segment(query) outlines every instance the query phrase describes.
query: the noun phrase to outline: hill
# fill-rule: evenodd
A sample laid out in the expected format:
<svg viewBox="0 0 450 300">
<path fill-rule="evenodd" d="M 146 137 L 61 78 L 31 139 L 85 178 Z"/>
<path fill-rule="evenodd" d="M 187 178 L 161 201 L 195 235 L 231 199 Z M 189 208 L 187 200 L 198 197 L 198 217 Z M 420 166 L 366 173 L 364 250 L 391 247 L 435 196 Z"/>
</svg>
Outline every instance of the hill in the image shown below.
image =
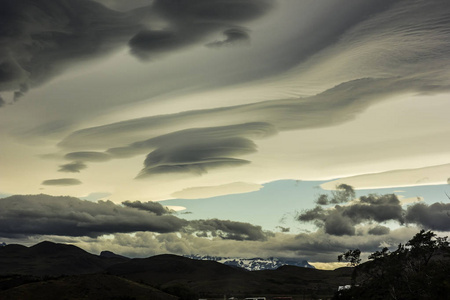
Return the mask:
<svg viewBox="0 0 450 300">
<path fill-rule="evenodd" d="M 119 257 L 108 257 L 93 255 L 73 245 L 59 244 L 45 241 L 31 247 L 27 247 L 20 245 L 7 245 L 0 248 L 0 275 L 5 275 L 18 274 L 23 275 L 46 276 L 75 275 L 95 273 L 101 272 L 109 266 L 128 260 L 127 258 Z"/>
<path fill-rule="evenodd" d="M 178 297 L 170 295 L 146 285 L 138 283 L 111 275 L 101 274 L 92 274 L 90 275 L 80 275 L 36 282 L 23 285 L 0 292 L 0 298 L 6 300 L 29 299 L 37 300 L 82 299 L 96 299 L 100 300 L 104 299 L 113 300 L 127 299 L 144 300 L 152 299 L 153 300 L 176 300 Z"/>
<path fill-rule="evenodd" d="M 350 267 L 331 271 L 285 265 L 275 270 L 251 271 L 226 265 L 213 261 L 197 260 L 175 255 L 159 255 L 146 258 L 131 259 L 108 252 L 98 255 L 91 254 L 75 246 L 48 242 L 43 242 L 31 247 L 16 245 L 8 245 L 0 248 L 0 299 L 78 299 L 82 298 L 97 299 L 174 299 L 175 295 L 182 299 L 221 298 L 226 295 L 242 298 L 254 295 L 311 295 L 332 296 L 339 285 L 349 284 L 352 270 Z"/>
<path fill-rule="evenodd" d="M 332 295 L 339 285 L 350 284 L 351 268 L 343 268 L 332 271 L 320 270 L 291 266 L 283 266 L 276 270 L 250 271 L 225 265 L 212 261 L 193 260 L 188 258 L 171 255 L 161 255 L 142 259 L 133 259 L 127 262 L 115 265 L 107 269 L 108 273 L 112 274 L 160 288 L 164 290 L 174 286 L 181 287 L 201 296 L 212 296 L 219 297 L 225 294 L 229 295 L 240 296 L 265 293 L 266 294 L 309 294 L 314 291 L 323 294 Z"/>
</svg>

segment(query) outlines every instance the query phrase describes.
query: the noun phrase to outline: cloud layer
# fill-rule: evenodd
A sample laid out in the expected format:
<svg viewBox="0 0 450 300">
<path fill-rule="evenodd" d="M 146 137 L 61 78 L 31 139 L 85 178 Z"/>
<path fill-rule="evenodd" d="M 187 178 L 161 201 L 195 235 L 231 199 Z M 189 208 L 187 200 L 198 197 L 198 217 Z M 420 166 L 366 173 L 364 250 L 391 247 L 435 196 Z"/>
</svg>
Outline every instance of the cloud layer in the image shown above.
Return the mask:
<svg viewBox="0 0 450 300">
<path fill-rule="evenodd" d="M 321 201 L 322 197 L 320 196 L 317 202 L 319 205 L 312 209 L 306 210 L 298 214 L 297 219 L 302 222 L 312 222 L 326 233 L 332 235 L 339 236 L 348 235 L 352 236 L 356 235 L 358 226 L 371 225 L 367 233 L 371 235 L 379 235 L 388 234 L 390 230 L 389 227 L 381 225 L 390 221 L 394 221 L 401 225 L 407 223 L 411 223 L 423 228 L 441 231 L 450 231 L 449 217 L 450 213 L 450 204 L 437 202 L 430 205 L 423 203 L 414 203 L 403 209 L 400 199 L 394 194 L 390 194 L 380 195 L 372 194 L 367 196 L 363 196 L 356 200 L 348 199 L 349 202 L 343 205 L 339 205 L 323 207 L 336 201 L 325 202 Z"/>
<path fill-rule="evenodd" d="M 0 199 L 0 237 L 21 237 L 41 235 L 71 236 L 75 237 L 82 236 L 97 237 L 105 234 L 120 233 L 131 233 L 139 231 L 162 233 L 175 232 L 183 232 L 196 233 L 200 235 L 210 235 L 232 240 L 265 240 L 266 236 L 261 227 L 247 223 L 224 220 L 205 220 L 187 221 L 170 214 L 171 212 L 158 203 L 134 201 L 125 201 L 122 206 L 109 201 L 99 200 L 97 203 L 66 196 L 57 197 L 41 194 L 39 195 L 16 195 Z"/>
<path fill-rule="evenodd" d="M 7 1 L 1 4 L 2 29 L 0 33 L 0 51 L 2 58 L 0 62 L 0 91 L 14 91 L 14 100 L 17 101 L 31 87 L 37 86 L 47 81 L 80 60 L 98 57 L 128 44 L 132 53 L 143 58 L 182 48 L 203 40 L 207 35 L 223 29 L 229 40 L 235 41 L 238 37 L 235 31 L 226 28 L 235 26 L 236 22 L 247 21 L 262 15 L 272 7 L 270 0 L 214 1 L 193 0 L 188 3 L 171 0 L 132 4 L 130 6 L 136 5 L 140 8 L 123 12 L 111 10 L 94 1 L 84 0 L 73 2 L 62 0 L 37 2 L 28 0 L 19 2 Z M 164 29 L 154 29 L 157 25 L 150 22 L 156 19 L 162 20 L 166 25 Z M 121 7 L 111 3 L 105 2 L 113 7 Z"/>
</svg>

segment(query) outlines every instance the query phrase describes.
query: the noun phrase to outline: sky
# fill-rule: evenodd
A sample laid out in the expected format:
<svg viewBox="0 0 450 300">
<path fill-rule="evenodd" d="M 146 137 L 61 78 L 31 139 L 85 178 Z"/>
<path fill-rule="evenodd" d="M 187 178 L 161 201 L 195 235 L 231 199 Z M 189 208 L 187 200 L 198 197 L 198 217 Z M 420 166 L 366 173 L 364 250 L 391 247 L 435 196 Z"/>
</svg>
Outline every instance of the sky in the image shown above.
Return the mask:
<svg viewBox="0 0 450 300">
<path fill-rule="evenodd" d="M 442 0 L 370 0 L 366 1 L 308 0 L 41 0 L 7 0 L 0 3 L 0 241 L 30 245 L 43 240 L 71 243 L 95 254 L 106 249 L 136 258 L 163 253 L 255 257 L 302 257 L 324 268 L 333 266 L 339 253 L 358 246 L 365 254 L 406 241 L 422 228 L 444 235 L 450 232 L 450 20 L 450 2 Z"/>
</svg>

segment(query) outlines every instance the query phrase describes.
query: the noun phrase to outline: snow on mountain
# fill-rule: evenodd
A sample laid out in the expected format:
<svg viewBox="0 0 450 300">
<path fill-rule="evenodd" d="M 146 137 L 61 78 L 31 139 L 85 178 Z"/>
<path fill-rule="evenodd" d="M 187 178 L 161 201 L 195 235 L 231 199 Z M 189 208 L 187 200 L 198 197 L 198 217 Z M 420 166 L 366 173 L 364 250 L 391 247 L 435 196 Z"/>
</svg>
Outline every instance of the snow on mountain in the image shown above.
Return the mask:
<svg viewBox="0 0 450 300">
<path fill-rule="evenodd" d="M 272 257 L 264 259 L 265 258 L 252 258 L 248 259 L 244 258 L 235 258 L 219 257 L 204 255 L 187 255 L 186 257 L 193 259 L 200 260 L 207 260 L 216 261 L 222 263 L 226 265 L 238 267 L 243 268 L 250 271 L 265 270 L 271 270 L 276 269 L 284 265 L 289 265 L 308 268 L 314 268 L 314 266 L 310 265 L 307 261 L 303 259 L 287 258 L 280 258 Z"/>
</svg>

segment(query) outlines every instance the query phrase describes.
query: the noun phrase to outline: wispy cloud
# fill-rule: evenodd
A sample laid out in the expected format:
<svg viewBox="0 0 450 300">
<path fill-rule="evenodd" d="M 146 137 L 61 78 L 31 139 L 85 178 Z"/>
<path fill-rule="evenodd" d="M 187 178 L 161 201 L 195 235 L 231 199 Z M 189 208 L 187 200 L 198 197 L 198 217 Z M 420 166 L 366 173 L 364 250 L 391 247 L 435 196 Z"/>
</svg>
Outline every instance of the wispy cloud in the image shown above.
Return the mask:
<svg viewBox="0 0 450 300">
<path fill-rule="evenodd" d="M 42 185 L 57 186 L 64 186 L 79 185 L 83 183 L 79 180 L 74 178 L 61 178 L 59 179 L 49 179 L 42 182 Z"/>
<path fill-rule="evenodd" d="M 87 168 L 87 165 L 82 162 L 78 161 L 76 161 L 74 162 L 58 166 L 61 168 L 57 171 L 62 172 L 76 173 L 81 172 L 79 171 Z"/>
</svg>

